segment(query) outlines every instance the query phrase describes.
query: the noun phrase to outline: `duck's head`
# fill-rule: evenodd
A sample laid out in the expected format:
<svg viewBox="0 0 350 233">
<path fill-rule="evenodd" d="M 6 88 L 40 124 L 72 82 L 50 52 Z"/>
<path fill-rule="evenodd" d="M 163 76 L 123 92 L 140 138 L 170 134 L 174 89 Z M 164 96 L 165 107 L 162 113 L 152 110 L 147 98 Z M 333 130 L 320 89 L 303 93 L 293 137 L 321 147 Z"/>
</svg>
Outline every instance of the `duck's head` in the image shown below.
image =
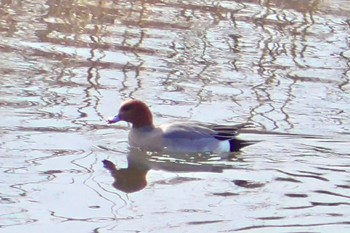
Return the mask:
<svg viewBox="0 0 350 233">
<path fill-rule="evenodd" d="M 133 128 L 139 128 L 149 126 L 153 126 L 153 119 L 151 111 L 145 103 L 139 100 L 128 100 L 122 103 L 118 114 L 108 120 L 108 124 L 112 124 L 120 121 L 124 121 L 128 122 L 132 124 Z"/>
</svg>

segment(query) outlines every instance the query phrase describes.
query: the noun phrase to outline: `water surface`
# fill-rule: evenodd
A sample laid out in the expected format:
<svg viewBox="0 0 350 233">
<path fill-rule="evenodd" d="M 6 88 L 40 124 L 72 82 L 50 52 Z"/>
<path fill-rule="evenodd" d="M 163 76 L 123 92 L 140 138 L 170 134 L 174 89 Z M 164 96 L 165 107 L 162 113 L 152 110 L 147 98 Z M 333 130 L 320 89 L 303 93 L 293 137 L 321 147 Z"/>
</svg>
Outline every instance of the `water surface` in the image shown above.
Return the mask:
<svg viewBox="0 0 350 233">
<path fill-rule="evenodd" d="M 204 232 L 348 232 L 350 228 L 350 166 L 349 157 L 350 129 L 350 0 L 292 1 L 172 1 L 72 1 L 0 1 L 0 72 L 1 94 L 0 231 L 7 232 Z M 232 124 L 251 121 L 256 127 L 241 137 L 263 141 L 225 158 L 217 155 L 180 156 L 132 154 L 127 143 L 128 125 L 107 126 L 105 119 L 116 112 L 120 103 L 127 98 L 140 98 L 151 106 L 157 123 L 185 120 L 211 123 Z"/>
</svg>

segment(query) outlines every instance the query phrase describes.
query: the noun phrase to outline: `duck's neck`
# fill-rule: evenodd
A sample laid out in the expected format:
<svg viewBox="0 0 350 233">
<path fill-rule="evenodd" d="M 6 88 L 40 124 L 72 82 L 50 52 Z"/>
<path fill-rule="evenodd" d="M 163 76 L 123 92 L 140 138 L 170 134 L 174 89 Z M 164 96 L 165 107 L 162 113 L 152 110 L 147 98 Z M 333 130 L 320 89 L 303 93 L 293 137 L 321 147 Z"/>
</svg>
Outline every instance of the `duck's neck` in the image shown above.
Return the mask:
<svg viewBox="0 0 350 233">
<path fill-rule="evenodd" d="M 140 132 L 149 132 L 154 130 L 155 128 L 155 126 L 154 125 L 150 125 L 148 126 L 138 127 L 134 127 L 133 125 L 132 129 L 133 129 Z"/>
</svg>

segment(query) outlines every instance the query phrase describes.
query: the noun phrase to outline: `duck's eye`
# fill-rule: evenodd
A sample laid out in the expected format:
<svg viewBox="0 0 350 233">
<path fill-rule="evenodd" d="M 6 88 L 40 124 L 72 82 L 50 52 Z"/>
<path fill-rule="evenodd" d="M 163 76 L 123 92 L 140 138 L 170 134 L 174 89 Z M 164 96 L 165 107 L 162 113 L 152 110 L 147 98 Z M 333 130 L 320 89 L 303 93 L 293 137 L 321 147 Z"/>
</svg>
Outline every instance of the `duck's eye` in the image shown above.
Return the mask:
<svg viewBox="0 0 350 233">
<path fill-rule="evenodd" d="M 131 107 L 130 105 L 125 105 L 127 106 L 123 106 L 121 109 L 121 111 L 125 111 L 123 112 L 128 111 L 132 108 Z"/>
</svg>

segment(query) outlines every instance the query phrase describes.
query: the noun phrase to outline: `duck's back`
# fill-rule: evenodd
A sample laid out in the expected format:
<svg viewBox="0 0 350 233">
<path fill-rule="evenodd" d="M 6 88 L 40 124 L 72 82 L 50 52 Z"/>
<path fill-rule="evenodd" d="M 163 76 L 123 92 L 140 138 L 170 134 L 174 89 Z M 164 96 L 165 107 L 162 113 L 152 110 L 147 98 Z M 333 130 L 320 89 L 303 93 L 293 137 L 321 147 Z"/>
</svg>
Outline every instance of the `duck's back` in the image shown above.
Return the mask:
<svg viewBox="0 0 350 233">
<path fill-rule="evenodd" d="M 163 133 L 163 143 L 164 151 L 171 152 L 186 152 L 190 153 L 197 152 L 229 152 L 229 145 L 228 141 L 219 140 L 215 138 L 215 131 L 207 127 L 199 125 L 188 123 L 174 123 L 170 124 L 161 125 L 160 127 Z"/>
</svg>

